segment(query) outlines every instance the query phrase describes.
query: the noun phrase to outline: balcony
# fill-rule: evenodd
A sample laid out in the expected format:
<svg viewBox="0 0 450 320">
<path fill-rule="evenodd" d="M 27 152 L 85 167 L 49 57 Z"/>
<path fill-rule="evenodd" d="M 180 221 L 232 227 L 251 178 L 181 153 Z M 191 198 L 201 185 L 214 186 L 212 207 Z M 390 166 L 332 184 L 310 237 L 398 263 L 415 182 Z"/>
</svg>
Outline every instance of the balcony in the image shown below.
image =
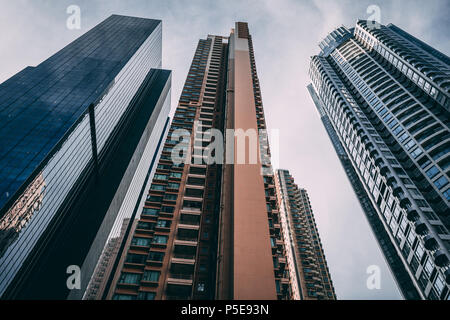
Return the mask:
<svg viewBox="0 0 450 320">
<path fill-rule="evenodd" d="M 193 241 L 197 241 L 198 237 L 198 234 L 199 226 L 193 225 L 188 225 L 178 225 L 177 232 L 177 239 L 182 240 Z"/>
<path fill-rule="evenodd" d="M 316 291 L 317 296 L 321 296 L 320 297 L 319 299 L 323 298 L 325 296 L 324 292 L 320 291 Z"/>
<path fill-rule="evenodd" d="M 176 285 L 191 286 L 193 282 L 193 278 L 192 274 L 170 274 L 167 280 L 168 285 Z"/>
<path fill-rule="evenodd" d="M 318 277 L 320 276 L 320 272 L 316 269 L 311 269 L 309 273 L 310 274 L 313 276 L 317 276 Z"/>
<path fill-rule="evenodd" d="M 318 289 L 323 289 L 323 285 L 319 282 L 315 282 L 317 283 L 314 283 L 314 287 Z"/>
<path fill-rule="evenodd" d="M 198 222 L 192 221 L 180 221 L 178 225 L 178 229 L 189 230 L 199 230 L 199 226 Z"/>
<path fill-rule="evenodd" d="M 195 265 L 195 259 L 191 256 L 190 258 L 186 258 L 172 257 L 171 260 L 170 270 L 172 274 L 181 274 L 186 275 L 188 276 L 193 274 Z"/>
<path fill-rule="evenodd" d="M 190 200 L 185 198 L 183 201 L 182 211 L 196 212 L 201 213 L 202 209 L 202 200 L 200 199 L 192 198 L 195 200 Z"/>
<path fill-rule="evenodd" d="M 198 242 L 196 241 L 198 240 L 188 239 L 190 240 L 186 239 L 186 240 L 182 238 L 177 238 L 176 240 L 175 238 L 174 244 L 175 246 L 184 247 L 197 247 Z"/>
<path fill-rule="evenodd" d="M 180 214 L 186 214 L 199 216 L 201 214 L 201 210 L 197 208 L 188 207 L 184 207 L 180 210 Z"/>
<path fill-rule="evenodd" d="M 425 236 L 423 240 L 424 240 L 424 246 L 427 250 L 432 251 L 438 249 L 439 247 L 437 240 L 432 236 L 430 235 L 426 235 L 428 236 Z"/>
<path fill-rule="evenodd" d="M 180 212 L 181 215 L 180 216 L 179 225 L 184 225 L 199 226 L 200 222 L 200 216 L 196 214 L 191 214 L 183 212 Z"/>
<path fill-rule="evenodd" d="M 419 219 L 419 215 L 415 209 L 413 209 L 409 208 L 407 211 L 407 219 L 410 221 L 414 222 L 418 220 Z"/>
<path fill-rule="evenodd" d="M 201 164 L 191 164 L 190 167 L 193 168 L 193 167 L 198 168 L 205 169 L 206 171 L 207 165 Z M 205 177 L 205 174 L 201 173 L 202 174 L 193 173 L 189 172 L 189 176 L 203 178 Z"/>
<path fill-rule="evenodd" d="M 322 281 L 322 279 L 320 277 L 316 276 L 312 276 L 312 280 L 317 281 Z"/>
<path fill-rule="evenodd" d="M 434 260 L 436 265 L 440 267 L 444 267 L 448 266 L 450 262 L 448 257 L 447 256 L 443 251 L 439 250 L 434 253 Z"/>
<path fill-rule="evenodd" d="M 415 232 L 420 235 L 424 236 L 424 235 L 428 234 L 429 230 L 428 231 L 428 226 L 423 221 L 419 220 L 418 219 L 415 223 Z"/>
<path fill-rule="evenodd" d="M 203 196 L 201 195 L 188 195 L 186 193 L 183 199 L 184 200 L 192 201 L 197 202 L 202 202 L 203 200 Z M 203 190 L 202 188 L 201 190 Z"/>
<path fill-rule="evenodd" d="M 189 174 L 188 177 L 186 184 L 186 187 L 195 188 L 204 188 L 204 187 L 206 180 L 204 176 L 202 175 L 195 175 Z"/>
<path fill-rule="evenodd" d="M 184 258 L 182 258 L 182 255 L 177 255 L 173 257 L 172 256 L 171 263 L 176 264 L 190 265 L 194 265 L 195 263 L 195 257 L 194 257 L 191 255 L 184 255 Z"/>
</svg>

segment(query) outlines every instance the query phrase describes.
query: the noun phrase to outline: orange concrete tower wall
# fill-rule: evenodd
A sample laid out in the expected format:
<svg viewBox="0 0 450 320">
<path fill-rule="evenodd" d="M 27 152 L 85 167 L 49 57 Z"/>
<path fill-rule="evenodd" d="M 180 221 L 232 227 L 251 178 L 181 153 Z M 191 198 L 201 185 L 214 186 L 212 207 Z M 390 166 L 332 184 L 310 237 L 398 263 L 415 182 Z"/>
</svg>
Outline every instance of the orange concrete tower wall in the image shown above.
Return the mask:
<svg viewBox="0 0 450 320">
<path fill-rule="evenodd" d="M 262 166 L 258 156 L 256 164 L 249 163 L 250 158 L 249 153 L 258 151 L 250 149 L 251 145 L 248 141 L 245 146 L 246 164 L 237 164 L 237 155 L 238 145 L 235 137 L 233 177 L 234 182 L 233 193 L 233 242 L 234 246 L 233 255 L 233 299 L 277 299 L 269 232 L 265 195 L 264 183 L 262 173 Z M 228 81 L 234 84 L 234 88 L 227 88 L 234 91 L 232 104 L 234 108 L 233 117 L 234 129 L 251 130 L 258 132 L 250 59 L 248 35 L 237 22 L 235 31 L 230 36 L 229 68 L 233 68 L 234 81 Z"/>
</svg>

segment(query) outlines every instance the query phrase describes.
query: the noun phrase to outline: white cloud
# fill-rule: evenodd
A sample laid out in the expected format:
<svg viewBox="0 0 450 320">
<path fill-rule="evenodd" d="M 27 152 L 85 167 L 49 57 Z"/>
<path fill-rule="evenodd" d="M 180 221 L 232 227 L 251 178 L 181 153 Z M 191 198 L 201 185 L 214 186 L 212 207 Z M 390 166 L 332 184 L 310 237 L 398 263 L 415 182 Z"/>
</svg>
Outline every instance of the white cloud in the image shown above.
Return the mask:
<svg viewBox="0 0 450 320">
<path fill-rule="evenodd" d="M 257 68 L 260 79 L 268 128 L 280 128 L 280 166 L 290 170 L 299 185 L 306 188 L 309 193 L 338 298 L 355 299 L 399 298 L 397 290 L 348 181 L 329 140 L 306 89 L 310 56 L 318 52 L 318 42 L 332 29 L 343 24 L 352 28 L 358 18 L 367 18 L 366 9 L 371 4 L 380 5 L 383 23 L 393 22 L 432 45 L 447 53 L 450 49 L 448 29 L 449 4 L 442 1 L 400 1 L 318 1 L 273 0 L 255 1 L 166 1 L 12 1 L 0 0 L 2 7 L 0 14 L 0 62 L 0 82 L 4 80 L 28 65 L 37 64 L 113 13 L 163 19 L 163 68 L 173 69 L 173 108 L 175 108 L 199 38 L 204 38 L 209 34 L 218 34 L 227 36 L 235 21 L 248 21 L 253 38 Z M 82 20 L 82 31 L 72 31 L 65 28 L 66 8 L 70 3 L 81 6 Z M 382 266 L 381 290 L 369 291 L 366 287 L 366 267 L 373 264 Z"/>
</svg>

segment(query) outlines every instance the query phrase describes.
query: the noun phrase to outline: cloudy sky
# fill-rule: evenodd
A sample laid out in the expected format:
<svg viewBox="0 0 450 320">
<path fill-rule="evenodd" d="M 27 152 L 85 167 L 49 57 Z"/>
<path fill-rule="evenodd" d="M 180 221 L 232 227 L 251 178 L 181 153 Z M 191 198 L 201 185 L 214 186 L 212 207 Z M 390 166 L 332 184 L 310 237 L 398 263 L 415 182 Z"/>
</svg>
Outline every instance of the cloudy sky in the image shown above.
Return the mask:
<svg viewBox="0 0 450 320">
<path fill-rule="evenodd" d="M 368 18 L 367 8 L 371 5 L 378 5 L 381 13 L 381 24 L 393 23 L 445 53 L 450 53 L 450 1 L 441 0 L 415 1 L 347 1 L 256 0 L 252 1 L 236 0 L 217 1 L 184 0 L 175 1 L 165 0 L 118 0 L 88 1 L 0 0 L 0 83 L 27 66 L 38 64 L 113 13 L 159 19 L 163 19 L 163 67 L 173 71 L 172 94 L 172 104 L 175 108 L 199 38 L 204 38 L 209 34 L 228 35 L 235 21 L 247 21 L 253 38 L 254 50 L 268 128 L 280 130 L 280 167 L 290 170 L 298 184 L 308 190 L 316 218 L 338 299 L 401 299 L 400 295 L 343 170 L 328 138 L 306 89 L 310 56 L 318 53 L 318 42 L 331 30 L 341 25 L 352 27 L 358 18 Z M 70 30 L 65 26 L 68 15 L 65 11 L 69 5 L 78 5 L 81 10 L 81 30 Z M 366 285 L 367 267 L 377 265 L 381 270 L 381 289 L 369 290 Z"/>
</svg>

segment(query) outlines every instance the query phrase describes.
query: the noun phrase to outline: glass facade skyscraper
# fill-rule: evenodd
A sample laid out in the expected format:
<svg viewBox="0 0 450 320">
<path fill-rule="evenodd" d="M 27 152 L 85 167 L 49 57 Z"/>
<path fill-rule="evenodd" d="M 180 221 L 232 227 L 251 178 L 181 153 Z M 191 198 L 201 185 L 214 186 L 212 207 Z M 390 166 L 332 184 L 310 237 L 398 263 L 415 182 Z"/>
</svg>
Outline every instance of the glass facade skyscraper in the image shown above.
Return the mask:
<svg viewBox="0 0 450 320">
<path fill-rule="evenodd" d="M 151 171 L 152 160 L 166 128 L 170 103 L 170 71 L 161 70 L 161 21 L 113 15 L 37 66 L 26 68 L 0 85 L 0 294 L 4 298 L 63 298 L 68 295 L 66 267 L 77 264 L 82 270 L 82 292 L 99 257 L 116 217 L 134 211 L 147 172 Z"/>
<path fill-rule="evenodd" d="M 308 87 L 327 131 L 372 227 L 404 297 L 408 299 L 448 299 L 450 282 L 450 234 L 449 205 L 450 197 L 449 170 L 450 158 L 449 105 L 450 71 L 449 58 L 394 25 L 379 25 L 360 20 L 353 29 L 341 27 L 330 33 L 320 44 L 321 53 L 311 58 L 310 73 L 312 84 Z"/>
</svg>

